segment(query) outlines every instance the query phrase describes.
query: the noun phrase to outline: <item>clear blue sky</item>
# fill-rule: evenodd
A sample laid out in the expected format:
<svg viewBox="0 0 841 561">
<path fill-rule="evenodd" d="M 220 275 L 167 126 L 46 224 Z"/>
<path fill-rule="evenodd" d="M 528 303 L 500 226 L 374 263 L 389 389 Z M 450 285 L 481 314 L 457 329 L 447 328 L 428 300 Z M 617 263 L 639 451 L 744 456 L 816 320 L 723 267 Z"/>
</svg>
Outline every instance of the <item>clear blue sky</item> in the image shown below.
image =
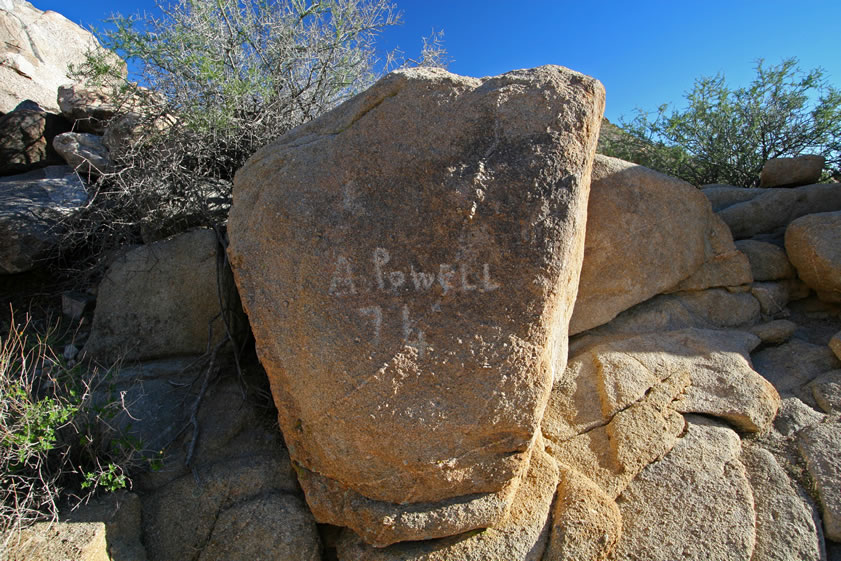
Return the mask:
<svg viewBox="0 0 841 561">
<path fill-rule="evenodd" d="M 634 2 L 573 0 L 394 0 L 403 14 L 404 25 L 385 32 L 380 40 L 384 51 L 398 45 L 410 56 L 417 56 L 422 38 L 434 29 L 445 31 L 445 45 L 453 61 L 449 69 L 459 74 L 482 76 L 499 74 L 509 70 L 556 63 L 598 78 L 607 87 L 607 117 L 615 123 L 621 115 L 630 118 L 636 106 L 651 111 L 662 103 L 681 104 L 683 93 L 692 87 L 695 77 L 724 73 L 730 86 L 746 85 L 753 76 L 754 61 L 759 58 L 775 64 L 787 57 L 797 56 L 803 69 L 823 67 L 831 83 L 841 88 L 841 42 L 837 33 L 841 20 L 841 0 L 638 0 Z M 155 9 L 154 0 L 29 0 L 41 10 L 55 10 L 83 26 L 99 26 L 113 11 L 126 15 Z"/>
</svg>

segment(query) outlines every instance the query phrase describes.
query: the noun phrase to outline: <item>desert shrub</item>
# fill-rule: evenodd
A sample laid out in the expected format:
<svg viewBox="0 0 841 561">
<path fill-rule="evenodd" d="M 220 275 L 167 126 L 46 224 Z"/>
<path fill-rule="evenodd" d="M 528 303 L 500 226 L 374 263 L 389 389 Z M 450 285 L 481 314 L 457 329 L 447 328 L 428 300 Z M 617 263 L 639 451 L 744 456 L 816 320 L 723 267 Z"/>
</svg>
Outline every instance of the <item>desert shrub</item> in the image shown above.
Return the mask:
<svg viewBox="0 0 841 561">
<path fill-rule="evenodd" d="M 761 59 L 756 65 L 756 74 L 749 86 L 732 89 L 721 74 L 696 80 L 694 86 L 685 96 L 686 106 L 681 109 L 671 109 L 665 104 L 651 114 L 638 110 L 633 120 L 620 122 L 620 126 L 627 134 L 604 143 L 603 149 L 606 154 L 632 161 L 684 179 L 694 184 L 725 183 L 749 187 L 758 185 L 760 170 L 767 159 L 817 153 L 826 157 L 828 169 L 837 171 L 841 165 L 841 91 L 830 85 L 821 69 L 803 71 L 798 68 L 796 59 L 792 58 L 768 68 Z"/>
<path fill-rule="evenodd" d="M 39 333 L 28 320 L 17 325 L 13 317 L 8 335 L 0 339 L 0 551 L 5 539 L 13 539 L 14 530 L 38 520 L 55 519 L 62 503 L 84 500 L 100 490 L 114 491 L 129 486 L 128 470 L 145 463 L 138 443 L 130 441 L 109 425 L 108 420 L 124 407 L 119 399 L 93 401 L 95 385 L 105 379 L 100 372 L 88 372 L 81 364 L 73 365 L 54 350 L 56 325 Z"/>
<path fill-rule="evenodd" d="M 114 28 L 98 35 L 103 44 L 137 68 L 139 86 L 123 77 L 120 66 L 109 65 L 107 57 L 91 58 L 77 72 L 79 79 L 94 85 L 110 87 L 121 113 L 106 135 L 117 168 L 98 181 L 94 203 L 71 231 L 84 236 L 64 243 L 65 248 L 96 239 L 96 243 L 116 245 L 141 236 L 148 241 L 194 226 L 223 223 L 230 205 L 232 176 L 254 152 L 292 128 L 309 121 L 369 86 L 385 68 L 401 65 L 398 54 L 390 53 L 385 61 L 377 59 L 375 45 L 379 32 L 400 21 L 395 6 L 386 0 L 176 0 L 169 4 L 157 3 L 161 14 L 113 18 Z M 442 34 L 434 33 L 425 43 L 419 64 L 439 66 L 446 56 L 441 45 Z"/>
</svg>

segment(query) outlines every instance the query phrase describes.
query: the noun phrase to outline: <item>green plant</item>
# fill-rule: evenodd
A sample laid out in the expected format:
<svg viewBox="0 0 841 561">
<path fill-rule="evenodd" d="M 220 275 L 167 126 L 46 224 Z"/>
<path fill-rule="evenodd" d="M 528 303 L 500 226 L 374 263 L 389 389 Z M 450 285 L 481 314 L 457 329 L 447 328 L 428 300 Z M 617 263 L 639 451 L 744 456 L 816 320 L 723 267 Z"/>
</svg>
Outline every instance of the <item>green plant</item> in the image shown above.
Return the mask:
<svg viewBox="0 0 841 561">
<path fill-rule="evenodd" d="M 28 320 L 16 325 L 13 314 L 8 335 L 0 340 L 0 534 L 38 520 L 56 518 L 60 503 L 73 499 L 82 500 L 101 489 L 112 491 L 129 486 L 128 470 L 142 462 L 139 443 L 126 443 L 103 419 L 102 410 L 122 406 L 118 401 L 94 406 L 94 386 L 101 375 L 97 372 L 89 372 L 80 365 L 72 365 L 52 349 L 56 343 L 56 325 L 40 333 Z"/>
<path fill-rule="evenodd" d="M 114 246 L 143 237 L 146 241 L 196 226 L 223 223 L 230 204 L 233 175 L 254 152 L 289 130 L 312 119 L 368 87 L 384 67 L 401 63 L 392 52 L 383 63 L 376 56 L 375 42 L 380 31 L 400 21 L 394 5 L 386 0 L 178 0 L 157 3 L 161 16 L 149 15 L 113 18 L 114 28 L 99 34 L 100 41 L 138 69 L 140 86 L 124 78 L 121 64 L 109 64 L 108 56 L 93 56 L 76 71 L 78 80 L 109 89 L 121 114 L 113 123 L 107 139 L 116 170 L 103 176 L 96 187 L 94 202 L 69 231 L 75 234 L 62 245 L 70 249 L 94 241 Z M 441 33 L 434 33 L 424 42 L 420 65 L 440 65 L 445 59 Z"/>
<path fill-rule="evenodd" d="M 767 68 L 762 60 L 757 61 L 755 77 L 749 86 L 731 90 L 722 74 L 698 79 L 685 97 L 686 107 L 675 111 L 663 104 L 651 115 L 639 110 L 633 120 L 620 123 L 626 134 L 604 143 L 603 150 L 606 154 L 632 161 L 684 179 L 694 184 L 727 183 L 749 187 L 758 185 L 760 171 L 767 159 L 800 155 L 806 153 L 823 155 L 827 161 L 827 167 L 837 172 L 841 164 L 841 91 L 829 85 L 821 68 L 803 72 L 797 66 L 797 59 L 791 58 Z"/>
</svg>

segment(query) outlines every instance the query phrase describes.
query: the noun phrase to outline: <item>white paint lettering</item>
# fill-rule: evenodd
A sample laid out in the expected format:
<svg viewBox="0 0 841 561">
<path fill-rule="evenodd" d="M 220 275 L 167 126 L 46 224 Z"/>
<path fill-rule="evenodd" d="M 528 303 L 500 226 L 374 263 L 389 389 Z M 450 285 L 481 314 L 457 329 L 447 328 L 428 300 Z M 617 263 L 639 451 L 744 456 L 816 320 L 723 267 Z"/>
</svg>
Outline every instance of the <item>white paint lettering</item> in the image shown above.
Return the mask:
<svg viewBox="0 0 841 561">
<path fill-rule="evenodd" d="M 372 321 L 374 329 L 374 336 L 373 341 L 375 345 L 379 345 L 381 332 L 382 320 L 382 310 L 380 306 L 371 306 L 369 307 L 361 308 L 358 310 L 360 314 L 367 317 Z"/>
<path fill-rule="evenodd" d="M 490 277 L 489 264 L 485 263 L 483 266 L 483 271 L 482 286 L 480 289 L 481 292 L 489 292 L 494 291 L 500 288 L 500 285 L 494 282 Z"/>
<path fill-rule="evenodd" d="M 386 249 L 377 247 L 373 252 L 373 259 L 375 270 L 375 274 L 378 286 L 381 290 L 385 289 L 382 267 L 390 261 L 390 257 L 389 253 Z"/>
<path fill-rule="evenodd" d="M 429 289 L 435 281 L 436 277 L 435 273 L 417 272 L 412 265 L 410 268 L 410 275 L 416 291 L 424 291 Z"/>
<path fill-rule="evenodd" d="M 427 347 L 424 337 L 423 331 L 412 327 L 412 323 L 410 318 L 408 306 L 404 305 L 402 309 L 403 328 L 404 340 L 405 344 L 414 348 L 417 350 L 419 358 L 423 358 Z M 413 335 L 415 335 L 414 342 L 412 339 Z"/>
<path fill-rule="evenodd" d="M 395 292 L 404 285 L 406 280 L 405 275 L 402 271 L 392 271 L 388 273 L 388 278 L 391 285 L 392 290 Z"/>
<path fill-rule="evenodd" d="M 336 265 L 327 294 L 334 296 L 341 296 L 351 294 L 356 294 L 356 288 L 353 279 L 353 274 L 350 262 L 345 257 L 339 256 L 336 261 Z"/>
<path fill-rule="evenodd" d="M 462 290 L 466 292 L 475 290 L 477 288 L 476 285 L 470 283 L 468 278 L 469 274 L 469 268 L 462 263 L 459 268 L 461 280 L 461 286 Z"/>
<path fill-rule="evenodd" d="M 445 295 L 454 288 L 451 281 L 453 276 L 455 276 L 455 271 L 453 271 L 451 265 L 447 264 L 442 264 L 439 266 L 438 281 L 442 288 Z"/>
</svg>

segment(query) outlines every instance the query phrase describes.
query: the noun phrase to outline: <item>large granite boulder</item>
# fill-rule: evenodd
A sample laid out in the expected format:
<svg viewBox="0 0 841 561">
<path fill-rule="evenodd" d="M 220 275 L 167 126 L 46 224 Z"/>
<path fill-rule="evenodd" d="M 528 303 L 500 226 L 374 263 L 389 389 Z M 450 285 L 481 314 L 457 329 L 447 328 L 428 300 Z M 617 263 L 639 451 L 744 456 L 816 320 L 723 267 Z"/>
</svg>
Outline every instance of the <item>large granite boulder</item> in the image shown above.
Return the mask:
<svg viewBox="0 0 841 561">
<path fill-rule="evenodd" d="M 53 145 L 57 153 L 72 167 L 81 175 L 89 177 L 96 177 L 111 170 L 112 164 L 108 150 L 102 142 L 102 137 L 93 134 L 68 132 L 56 136 L 53 141 Z"/>
<path fill-rule="evenodd" d="M 82 208 L 88 200 L 86 188 L 73 170 L 65 166 L 51 166 L 23 174 L 0 178 L 0 275 L 22 272 L 32 269 L 42 257 L 59 243 L 62 233 L 62 222 Z"/>
<path fill-rule="evenodd" d="M 696 188 L 687 183 L 641 166 L 598 154 L 594 163 L 588 211 L 584 261 L 575 309 L 570 326 L 570 333 L 575 334 L 608 322 L 621 312 L 658 294 L 673 288 L 698 270 L 707 260 L 711 234 L 715 225 L 709 202 Z"/>
<path fill-rule="evenodd" d="M 58 87 L 71 81 L 68 72 L 70 64 L 78 65 L 84 62 L 86 53 L 90 50 L 103 50 L 96 38 L 90 33 L 56 12 L 39 10 L 25 0 L 0 0 L 0 112 L 8 112 L 24 99 L 31 99 L 49 111 L 58 113 L 57 94 Z M 114 56 L 113 63 L 125 69 L 125 65 Z"/>
<path fill-rule="evenodd" d="M 803 430 L 798 436 L 797 442 L 799 450 L 806 462 L 808 472 L 812 479 L 822 508 L 824 529 L 828 539 L 835 541 L 841 541 L 841 465 L 838 460 L 838 451 L 841 446 L 841 422 L 836 422 L 818 424 Z"/>
<path fill-rule="evenodd" d="M 118 109 L 117 105 L 112 98 L 110 89 L 106 87 L 93 87 L 77 83 L 60 86 L 58 90 L 57 100 L 63 116 L 71 122 L 76 132 L 103 134 L 109 121 L 116 116 Z"/>
<path fill-rule="evenodd" d="M 774 158 L 767 161 L 762 168 L 760 175 L 760 187 L 793 187 L 817 183 L 825 165 L 825 157 L 818 155 L 802 155 L 804 156 Z"/>
<path fill-rule="evenodd" d="M 841 303 L 841 211 L 812 214 L 799 218 L 791 223 L 786 230 L 785 239 L 786 251 L 800 278 L 811 288 L 815 290 L 819 298 L 828 302 Z"/>
<path fill-rule="evenodd" d="M 482 79 L 460 77 L 436 68 L 392 72 L 366 92 L 258 152 L 237 174 L 229 223 L 229 255 L 279 412 L 279 420 L 293 460 L 311 473 L 370 499 L 390 503 L 432 503 L 466 495 L 497 493 L 525 474 L 555 372 L 565 364 L 567 328 L 580 272 L 589 178 L 603 106 L 603 87 L 595 80 L 563 68 L 549 66 Z M 461 532 L 487 524 L 465 517 Z"/>
</svg>

